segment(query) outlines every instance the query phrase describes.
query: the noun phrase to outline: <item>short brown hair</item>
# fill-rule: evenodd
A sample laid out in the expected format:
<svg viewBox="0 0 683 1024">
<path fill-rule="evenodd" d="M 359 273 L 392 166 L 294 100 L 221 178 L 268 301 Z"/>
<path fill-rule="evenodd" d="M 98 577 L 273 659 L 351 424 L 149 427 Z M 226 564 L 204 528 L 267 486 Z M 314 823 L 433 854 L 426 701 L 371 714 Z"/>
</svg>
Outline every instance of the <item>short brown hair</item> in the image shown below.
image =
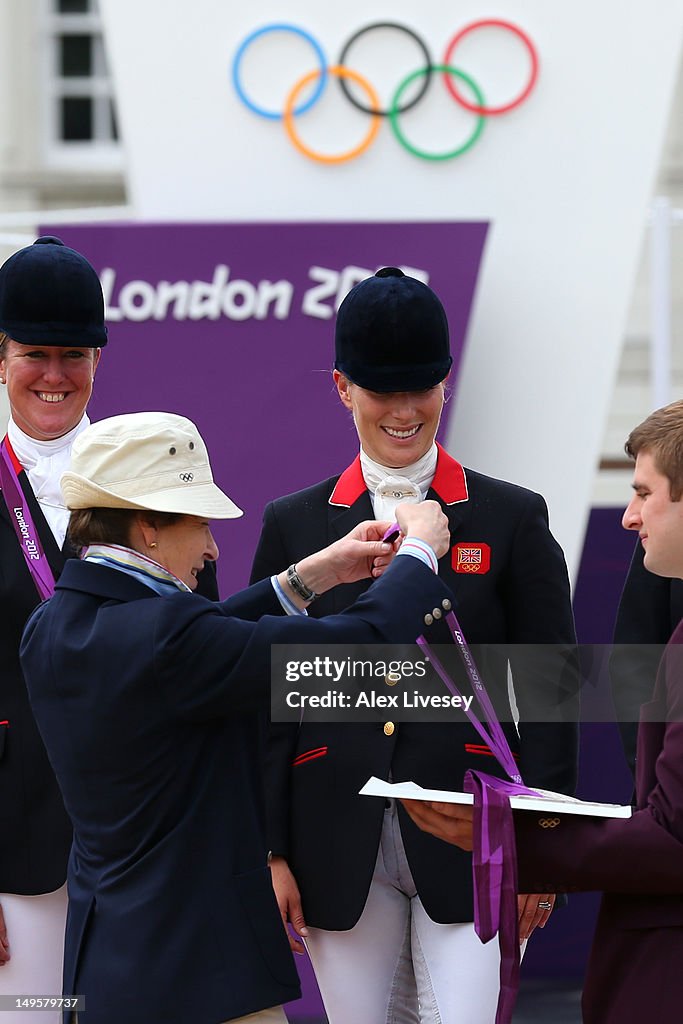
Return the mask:
<svg viewBox="0 0 683 1024">
<path fill-rule="evenodd" d="M 672 501 L 679 501 L 683 495 L 683 400 L 678 400 L 654 412 L 632 430 L 625 444 L 625 451 L 634 461 L 640 452 L 649 452 L 652 456 L 656 469 L 668 478 L 670 486 L 670 496 Z"/>
<path fill-rule="evenodd" d="M 184 517 L 180 514 L 131 509 L 109 508 L 74 509 L 69 516 L 68 536 L 72 544 L 79 550 L 91 544 L 113 544 L 130 547 L 130 528 L 138 516 L 155 525 L 171 525 Z"/>
</svg>

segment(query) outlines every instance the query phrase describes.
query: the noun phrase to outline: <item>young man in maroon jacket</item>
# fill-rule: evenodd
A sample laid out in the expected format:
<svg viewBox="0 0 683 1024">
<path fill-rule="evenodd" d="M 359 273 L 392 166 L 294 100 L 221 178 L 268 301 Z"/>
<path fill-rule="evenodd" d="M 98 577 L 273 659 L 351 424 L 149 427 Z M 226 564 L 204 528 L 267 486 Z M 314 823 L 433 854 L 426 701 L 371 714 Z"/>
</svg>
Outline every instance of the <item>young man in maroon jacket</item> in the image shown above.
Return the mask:
<svg viewBox="0 0 683 1024">
<path fill-rule="evenodd" d="M 636 765 L 636 809 L 629 819 L 609 819 L 556 814 L 549 828 L 547 813 L 514 812 L 519 891 L 603 890 L 604 894 L 589 963 L 583 997 L 584 1024 L 641 1024 L 645 1019 L 677 1020 L 683 1003 L 683 797 L 683 621 L 674 630 L 659 667 L 653 698 L 641 708 Z M 623 516 L 623 528 L 639 531 L 646 570 L 659 576 L 683 579 L 683 400 L 655 412 L 629 434 L 625 450 L 635 461 L 632 498 Z M 472 849 L 472 807 L 407 801 L 406 806 L 415 823 L 429 833 L 465 849 Z"/>
</svg>

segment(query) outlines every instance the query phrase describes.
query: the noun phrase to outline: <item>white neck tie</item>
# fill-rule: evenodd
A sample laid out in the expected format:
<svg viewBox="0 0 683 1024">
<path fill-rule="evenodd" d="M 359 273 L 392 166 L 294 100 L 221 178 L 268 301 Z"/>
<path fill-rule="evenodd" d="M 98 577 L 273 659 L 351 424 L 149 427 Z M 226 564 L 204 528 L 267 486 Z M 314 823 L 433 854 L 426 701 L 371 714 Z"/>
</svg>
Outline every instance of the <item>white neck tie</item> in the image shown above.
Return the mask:
<svg viewBox="0 0 683 1024">
<path fill-rule="evenodd" d="M 390 468 L 374 462 L 361 447 L 360 458 L 364 480 L 372 501 L 375 518 L 381 521 L 395 521 L 395 508 L 402 501 L 418 503 L 425 498 L 435 473 L 438 453 L 435 444 L 415 463 L 402 468 Z"/>
<path fill-rule="evenodd" d="M 423 499 L 417 486 L 405 477 L 393 476 L 388 476 L 379 483 L 375 489 L 373 502 L 376 519 L 381 521 L 386 520 L 395 521 L 395 507 L 402 502 L 418 503 Z"/>
</svg>

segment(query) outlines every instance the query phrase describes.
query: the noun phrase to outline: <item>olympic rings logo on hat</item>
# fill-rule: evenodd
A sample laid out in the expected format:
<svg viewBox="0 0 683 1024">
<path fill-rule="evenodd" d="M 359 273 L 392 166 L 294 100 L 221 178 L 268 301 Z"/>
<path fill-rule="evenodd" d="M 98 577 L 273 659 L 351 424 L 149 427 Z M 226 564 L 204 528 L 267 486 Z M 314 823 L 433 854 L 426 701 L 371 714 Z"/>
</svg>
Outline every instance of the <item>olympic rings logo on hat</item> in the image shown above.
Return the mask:
<svg viewBox="0 0 683 1024">
<path fill-rule="evenodd" d="M 355 159 L 368 149 L 378 134 L 383 116 L 387 119 L 396 138 L 403 148 L 418 158 L 431 161 L 445 161 L 461 156 L 473 147 L 482 134 L 487 119 L 516 110 L 529 96 L 537 82 L 539 66 L 538 52 L 528 34 L 512 22 L 495 17 L 475 20 L 459 30 L 448 42 L 441 63 L 434 63 L 425 43 L 414 30 L 398 22 L 373 22 L 356 31 L 345 43 L 335 64 L 330 65 L 319 42 L 305 28 L 289 23 L 270 23 L 254 30 L 240 43 L 232 62 L 232 80 L 237 96 L 250 111 L 265 119 L 282 122 L 288 137 L 296 149 L 311 160 L 326 164 L 337 164 Z M 466 73 L 452 63 L 457 46 L 466 36 L 486 26 L 508 30 L 522 42 L 530 57 L 530 70 L 528 79 L 518 94 L 506 102 L 495 106 L 487 104 L 480 86 Z M 246 51 L 256 40 L 270 33 L 282 33 L 299 37 L 312 47 L 318 67 L 300 77 L 291 87 L 281 111 L 264 108 L 249 97 L 242 83 L 242 64 Z M 382 110 L 376 90 L 366 78 L 347 64 L 349 51 L 361 36 L 378 29 L 394 29 L 407 34 L 417 45 L 425 62 L 399 82 L 387 107 Z M 452 149 L 441 152 L 429 152 L 409 142 L 399 118 L 419 103 L 427 91 L 435 72 L 441 74 L 448 92 L 458 105 L 476 116 L 474 128 L 464 142 Z M 358 110 L 370 118 L 369 128 L 360 143 L 345 152 L 328 155 L 315 151 L 300 139 L 295 126 L 295 118 L 309 111 L 321 99 L 330 77 L 337 78 L 346 99 Z M 364 104 L 354 96 L 348 82 L 354 82 L 364 93 L 368 102 Z M 406 93 L 414 83 L 419 87 L 411 99 L 406 99 Z M 461 91 L 464 86 L 474 98 L 467 98 Z M 311 86 L 313 91 L 303 99 L 302 95 Z"/>
</svg>

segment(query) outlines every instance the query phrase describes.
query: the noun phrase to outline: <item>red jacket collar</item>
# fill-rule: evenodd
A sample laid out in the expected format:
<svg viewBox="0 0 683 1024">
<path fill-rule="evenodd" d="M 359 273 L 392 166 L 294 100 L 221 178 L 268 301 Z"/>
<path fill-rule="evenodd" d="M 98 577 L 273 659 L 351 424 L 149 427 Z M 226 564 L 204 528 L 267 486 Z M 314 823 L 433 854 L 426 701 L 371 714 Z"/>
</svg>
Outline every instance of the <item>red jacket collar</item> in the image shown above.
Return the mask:
<svg viewBox="0 0 683 1024">
<path fill-rule="evenodd" d="M 449 505 L 468 500 L 467 480 L 464 468 L 437 443 L 438 454 L 435 475 L 430 487 L 445 504 Z M 349 507 L 354 504 L 366 489 L 359 456 L 355 460 L 340 476 L 329 499 L 331 505 Z"/>
<path fill-rule="evenodd" d="M 8 436 L 6 435 L 2 443 L 3 443 L 7 451 L 13 466 L 18 476 L 23 471 L 23 467 L 19 461 L 12 447 Z"/>
<path fill-rule="evenodd" d="M 466 475 L 464 467 L 445 451 L 443 447 L 437 443 L 438 454 L 436 470 L 431 487 L 437 495 L 447 506 L 469 500 Z"/>
</svg>

